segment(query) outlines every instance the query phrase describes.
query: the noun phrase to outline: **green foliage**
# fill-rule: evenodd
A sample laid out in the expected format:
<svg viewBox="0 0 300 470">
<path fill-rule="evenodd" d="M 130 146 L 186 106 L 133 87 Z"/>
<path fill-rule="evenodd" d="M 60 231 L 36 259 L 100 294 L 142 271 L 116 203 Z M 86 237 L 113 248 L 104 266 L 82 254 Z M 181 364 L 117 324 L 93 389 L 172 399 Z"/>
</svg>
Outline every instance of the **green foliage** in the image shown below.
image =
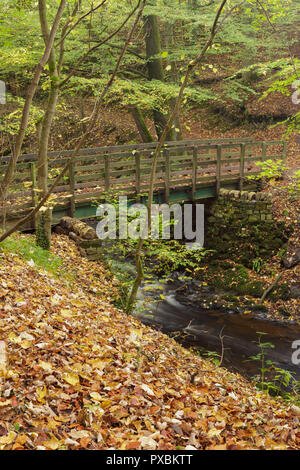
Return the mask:
<svg viewBox="0 0 300 470">
<path fill-rule="evenodd" d="M 236 102 L 243 103 L 245 103 L 249 96 L 250 94 L 255 95 L 259 94 L 256 91 L 249 87 L 242 84 L 237 81 L 232 81 L 234 82 L 226 82 L 224 83 L 222 88 L 224 96 Z"/>
<path fill-rule="evenodd" d="M 216 366 L 220 366 L 220 362 L 221 356 L 215 351 L 211 351 L 207 350 L 204 348 L 191 348 L 192 352 L 198 356 L 202 357 Z"/>
<path fill-rule="evenodd" d="M 255 162 L 255 165 L 260 167 L 261 168 L 261 172 L 260 173 L 256 175 L 252 175 L 247 178 L 250 180 L 259 180 L 263 178 L 267 181 L 274 179 L 277 179 L 282 177 L 285 170 L 286 172 L 287 168 L 284 164 L 282 160 L 272 160 L 270 159 L 263 162 Z"/>
<path fill-rule="evenodd" d="M 268 350 L 275 348 L 274 344 L 262 340 L 263 336 L 268 335 L 264 332 L 257 332 L 258 336 L 258 341 L 254 342 L 259 346 L 259 351 L 255 356 L 251 356 L 246 362 L 250 361 L 254 361 L 260 364 L 259 374 L 253 379 L 258 389 L 264 391 L 273 396 L 280 396 L 286 400 L 299 403 L 300 382 L 294 378 L 294 373 L 277 366 L 277 363 L 267 358 Z"/>
<path fill-rule="evenodd" d="M 162 43 L 162 58 L 165 71 L 166 82 L 147 81 L 147 67 L 142 21 L 135 39 L 124 57 L 118 77 L 107 96 L 107 103 L 120 105 L 126 108 L 136 106 L 144 112 L 149 113 L 154 110 L 167 113 L 171 100 L 177 96 L 180 82 L 189 61 L 196 56 L 209 33 L 209 29 L 215 15 L 215 2 L 195 2 L 172 0 L 153 0 L 147 5 L 144 15 L 154 14 L 159 17 Z M 184 107 L 212 102 L 222 103 L 226 100 L 231 100 L 239 106 L 243 106 L 249 96 L 258 93 L 253 84 L 256 80 L 271 75 L 276 70 L 283 69 L 290 63 L 285 59 L 276 59 L 285 46 L 284 40 L 280 41 L 255 2 L 248 2 L 236 10 L 226 21 L 226 26 L 220 30 L 216 42 L 209 50 L 207 63 L 201 64 L 195 72 L 194 78 L 200 77 L 204 70 L 210 70 L 216 74 L 228 73 L 228 67 L 216 65 L 215 60 L 216 53 L 222 58 L 229 54 L 232 60 L 238 64 L 240 70 L 225 81 L 219 92 L 212 93 L 208 88 L 202 88 L 191 84 L 187 87 L 183 101 Z M 105 7 L 79 23 L 68 35 L 65 42 L 65 58 L 62 70 L 62 80 L 75 65 L 76 73 L 64 91 L 65 96 L 89 96 L 96 97 L 103 89 L 105 83 L 115 65 L 118 54 L 124 43 L 124 37 L 133 20 L 129 21 L 127 27 L 100 48 L 94 50 L 80 66 L 76 67 L 77 60 L 91 48 L 109 36 L 124 20 L 133 7 L 131 1 L 119 2 L 111 0 Z M 32 0 L 4 0 L 0 14 L 0 77 L 6 80 L 13 93 L 23 96 L 25 89 L 44 48 L 40 30 L 38 9 Z M 283 6 L 276 0 L 269 0 L 265 5 L 271 18 L 287 37 L 289 27 L 294 21 L 295 2 L 285 0 Z M 75 24 L 79 16 L 88 11 L 91 3 L 87 0 L 81 0 L 79 13 L 73 19 L 70 15 L 74 5 L 72 1 L 68 2 L 62 22 L 70 19 L 70 26 Z M 2 131 L 14 134 L 16 116 L 7 115 L 1 127 Z M 47 4 L 49 25 L 54 16 L 59 3 L 54 0 L 50 0 Z M 49 84 L 46 73 L 42 75 L 38 98 L 44 98 Z M 258 50 L 260 54 L 267 53 L 271 60 L 267 63 L 254 64 Z M 232 6 L 227 5 L 223 14 Z M 32 127 L 28 135 L 35 131 Z M 57 37 L 61 33 L 61 24 Z"/>
<path fill-rule="evenodd" d="M 155 109 L 163 112 L 167 112 L 170 100 L 177 97 L 179 89 L 178 85 L 170 83 L 166 83 L 156 80 L 149 81 L 145 80 L 137 81 L 126 79 L 117 78 L 105 98 L 107 104 L 117 104 L 125 108 L 132 106 L 136 106 L 144 111 L 151 111 Z M 100 94 L 107 82 L 107 79 L 102 79 L 78 77 L 72 77 L 69 85 L 64 93 L 70 95 L 75 95 L 79 94 L 96 96 Z M 201 104 L 216 99 L 209 90 L 204 89 L 187 87 L 184 94 L 184 104 L 188 105 L 193 103 Z"/>
<path fill-rule="evenodd" d="M 7 105 L 13 110 L 9 112 L 0 115 L 0 132 L 7 134 L 5 135 L 13 136 L 17 134 L 19 130 L 20 120 L 22 115 L 22 111 L 24 103 L 24 99 L 20 97 L 13 96 L 9 93 L 7 96 Z M 43 112 L 41 108 L 37 106 L 32 105 L 31 107 L 28 125 L 26 131 L 26 135 L 29 136 L 36 132 L 36 127 L 37 123 L 41 120 L 43 116 Z"/>
<path fill-rule="evenodd" d="M 278 179 L 283 177 L 284 172 L 291 169 L 285 165 L 282 160 L 267 160 L 263 162 L 255 162 L 255 166 L 260 166 L 262 171 L 256 175 L 252 175 L 247 178 L 250 180 L 261 180 L 266 181 L 272 184 Z M 300 170 L 295 170 L 292 174 L 288 175 L 288 185 L 281 185 L 279 190 L 283 193 L 286 193 L 288 197 L 292 198 L 299 197 L 300 191 Z"/>
<path fill-rule="evenodd" d="M 40 268 L 49 272 L 58 277 L 63 277 L 68 279 L 70 276 L 66 272 L 63 266 L 63 263 L 61 259 L 45 250 L 35 244 L 34 239 L 24 238 L 17 234 L 9 237 L 0 243 L 0 251 L 14 253 L 30 262 L 33 268 Z"/>
<path fill-rule="evenodd" d="M 275 76 L 271 84 L 263 94 L 262 99 L 266 98 L 266 97 L 275 92 L 279 93 L 286 96 L 290 96 L 292 101 L 292 95 L 296 89 L 292 86 L 295 82 L 299 84 L 300 64 L 300 60 L 296 58 L 292 60 L 290 59 L 286 60 L 286 64 L 279 70 Z M 293 116 L 283 121 L 276 124 L 276 125 L 280 125 L 284 124 L 286 127 L 286 131 L 284 135 L 287 136 L 291 135 L 295 131 L 299 131 L 300 127 L 300 112 L 296 112 Z"/>
<path fill-rule="evenodd" d="M 253 260 L 252 264 L 252 268 L 255 272 L 259 273 L 261 270 L 264 263 L 264 262 L 261 258 L 257 258 Z"/>
<path fill-rule="evenodd" d="M 281 59 L 273 63 L 273 70 L 278 70 L 276 74 L 272 78 L 272 83 L 262 96 L 262 100 L 270 94 L 276 91 L 284 95 L 290 96 L 292 93 L 291 85 L 298 79 L 298 75 L 300 71 L 300 60 L 296 58 L 292 60 L 288 58 L 286 59 Z"/>
<path fill-rule="evenodd" d="M 209 284 L 217 288 L 228 291 L 231 291 L 239 295 L 249 295 L 256 298 L 260 298 L 265 290 L 262 282 L 255 280 L 251 280 L 247 268 L 240 264 L 236 264 L 228 262 L 216 261 L 212 261 L 209 266 L 208 270 L 205 274 L 205 278 Z"/>
</svg>

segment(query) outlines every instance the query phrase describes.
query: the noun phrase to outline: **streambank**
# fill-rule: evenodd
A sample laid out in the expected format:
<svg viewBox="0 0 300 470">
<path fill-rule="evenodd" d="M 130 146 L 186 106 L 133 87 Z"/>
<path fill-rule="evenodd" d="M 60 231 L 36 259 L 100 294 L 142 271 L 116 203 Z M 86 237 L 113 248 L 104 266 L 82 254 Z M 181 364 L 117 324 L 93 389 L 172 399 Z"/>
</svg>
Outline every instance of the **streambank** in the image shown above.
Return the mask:
<svg viewBox="0 0 300 470">
<path fill-rule="evenodd" d="M 143 323 L 154 326 L 169 334 L 175 334 L 184 345 L 204 348 L 209 351 L 215 351 L 220 354 L 222 347 L 220 339 L 220 333 L 225 336 L 224 341 L 225 352 L 223 365 L 237 371 L 250 378 L 259 372 L 261 364 L 249 360 L 250 356 L 255 356 L 259 351 L 258 340 L 260 331 L 265 333 L 264 339 L 274 346 L 267 352 L 266 357 L 278 367 L 292 372 L 298 381 L 300 377 L 300 366 L 292 363 L 292 343 L 300 338 L 300 325 L 283 324 L 279 321 L 273 321 L 263 318 L 262 312 L 251 313 L 242 307 L 244 313 L 226 309 L 222 306 L 205 305 L 195 286 L 196 281 L 186 281 L 180 274 L 175 273 L 170 279 L 163 281 L 157 279 L 147 280 L 141 287 L 138 294 L 138 300 L 135 314 Z"/>
<path fill-rule="evenodd" d="M 237 371 L 250 378 L 260 371 L 261 363 L 248 361 L 251 356 L 255 356 L 259 351 L 257 343 L 259 336 L 258 332 L 264 332 L 266 340 L 274 346 L 266 352 L 266 357 L 280 368 L 295 373 L 295 378 L 300 379 L 300 367 L 292 363 L 292 345 L 294 341 L 300 339 L 300 326 L 293 320 L 285 319 L 285 321 L 270 319 L 264 306 L 257 305 L 252 300 L 241 299 L 237 302 L 232 302 L 230 298 L 230 292 L 219 290 L 200 279 L 193 278 L 192 273 L 185 274 L 181 272 L 174 272 L 164 277 L 160 275 L 147 275 L 138 293 L 138 300 L 134 315 L 144 323 L 160 329 L 169 334 L 175 334 L 178 339 L 187 346 L 194 346 L 219 353 L 221 349 L 220 332 L 225 336 L 224 344 L 225 350 L 224 365 Z M 105 246 L 102 246 L 104 256 L 109 261 L 112 271 L 128 279 L 134 277 L 135 269 L 131 258 L 122 257 L 118 249 L 113 256 L 111 248 L 105 253 Z"/>
</svg>

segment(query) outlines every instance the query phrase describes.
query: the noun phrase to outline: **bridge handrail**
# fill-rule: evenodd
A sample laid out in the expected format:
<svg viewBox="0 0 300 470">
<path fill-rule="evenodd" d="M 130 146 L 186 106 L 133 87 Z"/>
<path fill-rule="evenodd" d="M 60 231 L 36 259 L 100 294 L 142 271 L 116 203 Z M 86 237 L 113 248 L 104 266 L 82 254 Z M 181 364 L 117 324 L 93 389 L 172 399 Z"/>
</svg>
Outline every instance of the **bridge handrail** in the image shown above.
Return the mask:
<svg viewBox="0 0 300 470">
<path fill-rule="evenodd" d="M 268 159 L 286 159 L 287 142 L 280 140 L 265 142 L 258 142 L 248 138 L 243 139 L 225 139 L 195 140 L 167 143 L 157 163 L 157 177 L 156 188 L 165 193 L 165 199 L 167 203 L 171 191 L 175 191 L 187 186 L 191 199 L 195 201 L 197 189 L 205 187 L 214 187 L 215 196 L 219 193 L 222 184 L 227 185 L 229 180 L 242 190 L 248 176 L 260 172 L 253 164 L 257 161 L 264 161 Z M 67 180 L 61 181 L 55 191 L 59 196 L 55 203 L 59 208 L 61 203 L 70 207 L 70 214 L 74 216 L 76 205 L 84 199 L 91 201 L 101 197 L 109 191 L 117 192 L 126 191 L 130 194 L 138 195 L 147 192 L 151 167 L 151 155 L 157 143 L 124 146 L 104 147 L 82 150 L 82 154 L 72 161 Z M 17 165 L 14 182 L 7 199 L 8 204 L 4 212 L 0 210 L 0 218 L 2 213 L 12 214 L 24 210 L 35 204 L 37 198 L 36 173 L 36 154 L 27 154 Z M 73 151 L 65 151 L 66 158 L 49 159 L 49 167 L 56 171 L 67 161 L 67 155 L 71 155 Z M 5 172 L 7 163 L 0 165 L 0 181 Z M 49 155 L 61 156 L 62 152 L 50 152 Z M 283 147 L 281 151 L 277 146 Z"/>
<path fill-rule="evenodd" d="M 109 146 L 97 147 L 81 149 L 78 153 L 78 156 L 95 155 L 100 153 L 107 154 L 122 151 L 155 149 L 158 143 L 159 142 L 152 142 L 150 143 L 145 143 L 125 145 Z M 253 138 L 225 138 L 223 139 L 184 140 L 180 141 L 168 142 L 164 143 L 164 148 L 176 147 L 183 148 L 181 147 L 204 145 L 206 144 L 233 143 L 255 142 Z M 66 150 L 62 151 L 52 151 L 48 152 L 48 157 L 71 156 L 74 150 Z M 31 153 L 29 154 L 22 154 L 18 159 L 19 162 L 25 162 L 37 160 L 38 153 Z M 0 163 L 7 163 L 11 157 L 11 156 L 0 157 Z"/>
</svg>

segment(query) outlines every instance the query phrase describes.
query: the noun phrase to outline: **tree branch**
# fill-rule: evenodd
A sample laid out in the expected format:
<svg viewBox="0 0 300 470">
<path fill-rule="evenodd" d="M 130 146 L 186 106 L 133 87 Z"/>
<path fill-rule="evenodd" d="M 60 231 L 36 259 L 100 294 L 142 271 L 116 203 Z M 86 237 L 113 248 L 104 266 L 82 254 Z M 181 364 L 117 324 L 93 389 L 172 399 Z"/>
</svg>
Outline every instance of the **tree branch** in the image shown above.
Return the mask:
<svg viewBox="0 0 300 470">
<path fill-rule="evenodd" d="M 112 33 L 103 40 L 101 41 L 91 48 L 80 58 L 75 66 L 64 80 L 60 83 L 59 87 L 61 88 L 68 83 L 68 82 L 75 73 L 78 68 L 84 61 L 88 56 L 89 55 L 101 46 L 106 43 L 120 32 L 137 10 L 138 6 L 127 16 L 127 17 L 121 25 Z M 140 2 L 140 0 L 138 4 L 139 6 Z"/>
<path fill-rule="evenodd" d="M 0 243 L 17 230 L 28 221 L 33 218 L 38 211 L 43 207 L 51 195 L 53 191 L 61 179 L 67 172 L 71 164 L 78 154 L 85 141 L 96 124 L 104 97 L 112 84 L 116 76 L 123 58 L 134 34 L 140 20 L 147 0 L 139 0 L 137 5 L 134 9 L 130 16 L 139 8 L 139 10 L 134 23 L 127 38 L 112 75 L 106 86 L 100 96 L 93 111 L 88 129 L 83 135 L 73 152 L 67 163 L 55 179 L 48 191 L 41 199 L 36 207 L 26 216 L 20 220 L 12 227 L 0 236 Z"/>
<path fill-rule="evenodd" d="M 102 2 L 95 7 L 92 7 L 88 12 L 83 15 L 72 25 L 68 31 L 65 31 L 61 38 L 55 46 L 59 46 L 66 38 L 77 25 L 85 18 L 96 11 L 104 5 L 107 1 L 108 0 L 103 0 Z M 68 23 L 69 24 L 71 20 L 71 18 Z M 77 9 L 77 5 L 75 8 Z"/>
<path fill-rule="evenodd" d="M 28 89 L 27 96 L 24 104 L 20 126 L 13 153 L 9 162 L 7 170 L 0 187 L 0 200 L 4 202 L 6 198 L 8 187 L 12 179 L 15 170 L 16 164 L 20 154 L 28 124 L 31 105 L 34 96 L 38 86 L 41 74 L 50 56 L 56 34 L 67 0 L 61 0 L 60 4 L 58 9 L 50 32 L 48 44 L 40 61 L 36 68 L 32 81 Z M 39 4 L 41 5 L 45 4 L 45 0 L 39 0 Z"/>
</svg>

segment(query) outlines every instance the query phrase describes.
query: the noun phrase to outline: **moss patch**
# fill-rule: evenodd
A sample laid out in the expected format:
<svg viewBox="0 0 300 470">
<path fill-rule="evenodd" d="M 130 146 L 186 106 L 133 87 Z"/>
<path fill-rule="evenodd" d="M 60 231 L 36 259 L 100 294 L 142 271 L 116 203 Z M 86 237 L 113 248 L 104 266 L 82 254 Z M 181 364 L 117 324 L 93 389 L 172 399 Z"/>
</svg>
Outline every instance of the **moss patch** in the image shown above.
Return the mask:
<svg viewBox="0 0 300 470">
<path fill-rule="evenodd" d="M 33 237 L 18 235 L 20 234 L 14 234 L 3 241 L 0 245 L 0 253 L 3 252 L 15 253 L 27 261 L 33 261 L 33 267 L 41 268 L 57 277 L 62 277 L 69 280 L 73 277 L 68 273 L 67 273 L 63 265 L 63 262 L 60 258 L 37 246 Z"/>
<path fill-rule="evenodd" d="M 254 260 L 259 259 L 263 261 L 272 258 L 284 245 L 287 241 L 292 231 L 291 227 L 287 227 L 282 223 L 254 223 L 248 222 L 245 224 L 243 220 L 237 220 L 231 219 L 225 220 L 220 220 L 207 223 L 206 244 L 205 248 L 216 251 L 212 258 L 219 259 L 230 258 L 239 263 L 251 269 L 252 269 Z"/>
</svg>

